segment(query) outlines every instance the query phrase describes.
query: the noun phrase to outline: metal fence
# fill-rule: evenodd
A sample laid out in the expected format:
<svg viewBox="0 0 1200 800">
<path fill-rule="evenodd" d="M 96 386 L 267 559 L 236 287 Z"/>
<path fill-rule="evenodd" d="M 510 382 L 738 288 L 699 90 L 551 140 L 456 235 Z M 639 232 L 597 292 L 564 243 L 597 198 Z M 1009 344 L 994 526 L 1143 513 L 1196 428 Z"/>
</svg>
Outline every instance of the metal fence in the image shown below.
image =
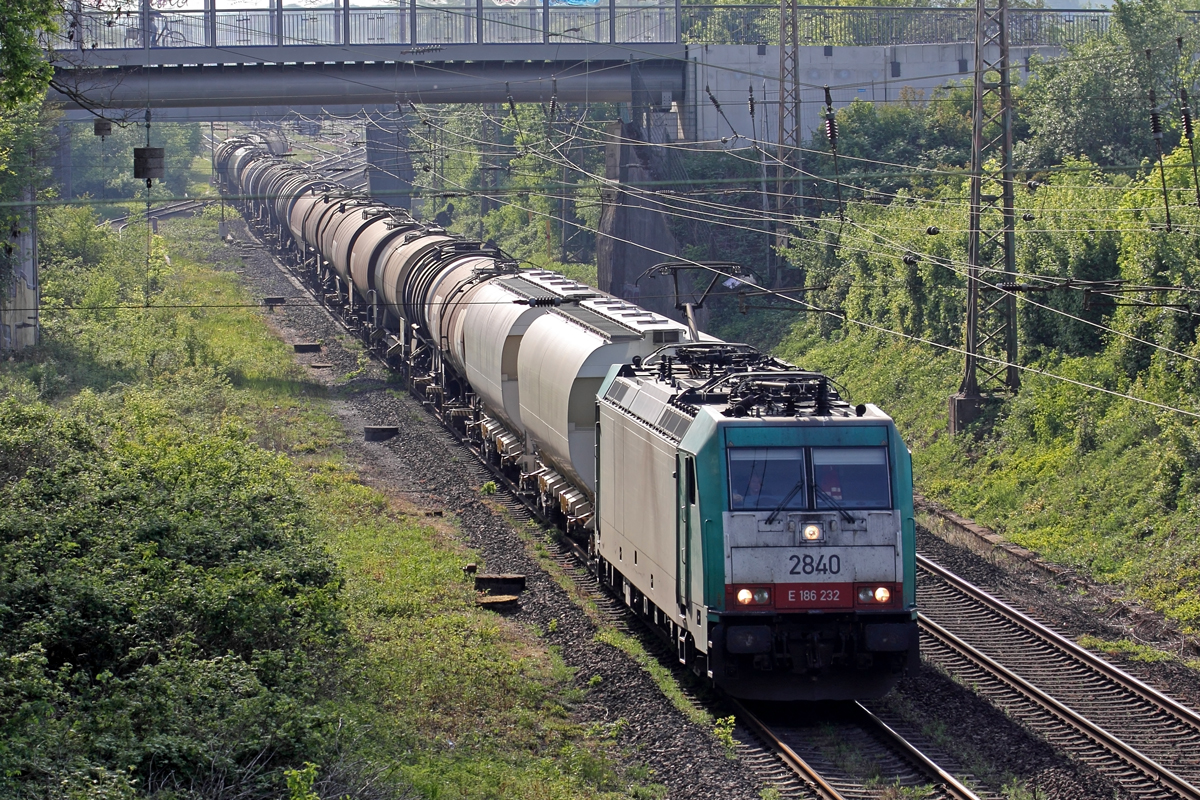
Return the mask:
<svg viewBox="0 0 1200 800">
<path fill-rule="evenodd" d="M 672 43 L 679 41 L 679 0 L 414 0 L 396 0 L 388 5 L 375 8 L 339 3 L 337 7 L 309 9 L 281 8 L 234 10 L 162 10 L 110 12 L 77 8 L 66 16 L 53 46 L 59 50 L 217 47 L 222 48 L 306 45 L 354 45 L 399 44 L 436 45 L 486 43 L 512 44 L 557 42 Z"/>
<path fill-rule="evenodd" d="M 399 0 L 374 9 L 342 2 L 337 7 L 313 9 L 275 8 L 256 10 L 143 11 L 107 12 L 78 8 L 67 16 L 55 46 L 59 49 L 106 49 L 143 48 L 147 37 L 151 48 L 315 45 L 589 42 L 635 43 L 778 44 L 779 5 L 719 5 L 681 4 L 679 0 Z M 811 45 L 875 46 L 972 42 L 974 37 L 973 9 L 808 6 L 799 10 L 800 43 Z M 1065 11 L 1017 8 L 1009 12 L 1010 46 L 1065 45 L 1078 43 L 1107 32 L 1112 14 L 1099 10 Z M 1189 17 L 1200 22 L 1200 12 L 1191 12 Z"/>
</svg>

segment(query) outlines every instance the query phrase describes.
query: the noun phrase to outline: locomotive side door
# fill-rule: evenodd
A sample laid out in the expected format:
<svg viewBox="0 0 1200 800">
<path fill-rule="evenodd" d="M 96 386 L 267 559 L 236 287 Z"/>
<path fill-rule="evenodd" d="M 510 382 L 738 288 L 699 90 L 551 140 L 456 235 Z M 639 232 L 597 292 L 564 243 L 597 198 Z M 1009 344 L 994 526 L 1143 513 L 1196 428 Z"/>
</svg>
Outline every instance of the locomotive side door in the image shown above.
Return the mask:
<svg viewBox="0 0 1200 800">
<path fill-rule="evenodd" d="M 692 574 L 693 556 L 692 552 L 693 530 L 696 521 L 698 506 L 695 461 L 694 456 L 680 451 L 677 455 L 677 472 L 676 569 L 676 595 L 681 615 L 686 615 L 691 607 L 692 599 Z"/>
</svg>

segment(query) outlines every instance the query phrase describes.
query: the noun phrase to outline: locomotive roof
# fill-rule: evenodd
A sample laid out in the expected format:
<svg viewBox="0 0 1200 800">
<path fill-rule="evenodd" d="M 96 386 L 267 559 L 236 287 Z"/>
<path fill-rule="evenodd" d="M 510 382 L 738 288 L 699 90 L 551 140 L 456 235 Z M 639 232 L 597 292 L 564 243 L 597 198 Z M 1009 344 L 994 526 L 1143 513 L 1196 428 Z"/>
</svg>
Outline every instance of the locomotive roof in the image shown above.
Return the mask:
<svg viewBox="0 0 1200 800">
<path fill-rule="evenodd" d="M 705 409 L 718 418 L 770 420 L 832 418 L 853 419 L 863 417 L 877 420 L 889 418 L 876 408 L 863 405 L 853 406 L 843 399 L 828 377 L 820 373 L 802 370 L 746 345 L 715 342 L 666 346 L 645 360 L 622 366 L 603 398 L 676 442 L 682 439 L 692 420 Z"/>
</svg>

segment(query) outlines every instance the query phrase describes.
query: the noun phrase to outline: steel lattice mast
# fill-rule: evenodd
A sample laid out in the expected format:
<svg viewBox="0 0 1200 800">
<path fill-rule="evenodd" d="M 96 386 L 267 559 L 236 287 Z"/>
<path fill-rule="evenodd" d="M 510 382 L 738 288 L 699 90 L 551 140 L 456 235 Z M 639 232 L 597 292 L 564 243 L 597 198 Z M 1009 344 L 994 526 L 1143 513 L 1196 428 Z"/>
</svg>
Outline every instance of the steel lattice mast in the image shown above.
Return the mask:
<svg viewBox="0 0 1200 800">
<path fill-rule="evenodd" d="M 979 410 L 994 392 L 1014 391 L 1020 386 L 1017 353 L 1016 295 L 998 289 L 995 284 L 1015 279 L 1015 228 L 1012 147 L 1012 103 L 1007 26 L 1008 0 L 977 0 L 973 123 L 970 198 L 968 288 L 965 333 L 965 369 L 960 391 L 950 400 L 950 428 L 957 433 L 978 416 Z"/>
<path fill-rule="evenodd" d="M 776 186 L 778 215 L 776 245 L 781 246 L 786 243 L 786 225 L 803 211 L 802 189 L 799 175 L 801 135 L 799 68 L 798 0 L 780 0 L 780 68 Z"/>
</svg>

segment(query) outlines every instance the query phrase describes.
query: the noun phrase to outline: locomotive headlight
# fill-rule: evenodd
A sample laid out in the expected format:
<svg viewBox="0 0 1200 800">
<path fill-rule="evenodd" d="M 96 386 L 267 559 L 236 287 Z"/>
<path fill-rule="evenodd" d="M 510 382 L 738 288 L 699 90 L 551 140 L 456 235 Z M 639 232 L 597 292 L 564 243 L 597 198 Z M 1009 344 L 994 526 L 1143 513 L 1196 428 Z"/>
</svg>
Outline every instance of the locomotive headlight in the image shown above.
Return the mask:
<svg viewBox="0 0 1200 800">
<path fill-rule="evenodd" d="M 807 541 L 819 541 L 822 537 L 823 532 L 821 526 L 816 524 L 808 524 L 803 527 L 802 533 L 803 539 Z"/>
<path fill-rule="evenodd" d="M 737 590 L 735 597 L 738 604 L 744 606 L 757 606 L 770 605 L 771 601 L 771 589 L 767 587 L 744 587 Z"/>
<path fill-rule="evenodd" d="M 863 586 L 858 589 L 857 594 L 858 602 L 866 604 L 870 603 L 887 604 L 891 602 L 891 590 L 887 587 L 883 586 L 875 587 Z"/>
</svg>

